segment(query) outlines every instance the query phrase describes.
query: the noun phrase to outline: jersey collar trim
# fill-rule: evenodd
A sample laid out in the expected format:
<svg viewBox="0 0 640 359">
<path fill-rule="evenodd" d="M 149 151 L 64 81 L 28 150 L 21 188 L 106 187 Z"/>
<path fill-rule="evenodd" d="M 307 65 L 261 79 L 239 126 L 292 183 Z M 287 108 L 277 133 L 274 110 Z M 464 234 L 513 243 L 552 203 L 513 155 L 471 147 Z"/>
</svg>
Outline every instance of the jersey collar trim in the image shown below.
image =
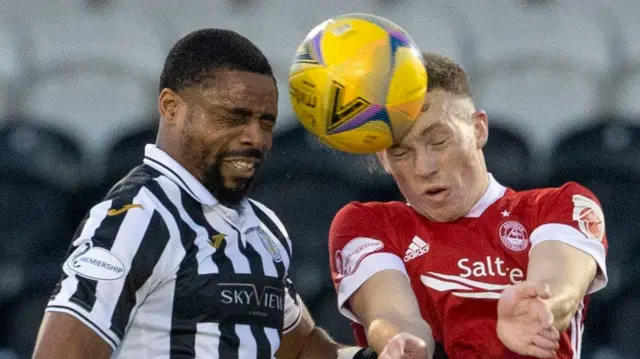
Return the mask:
<svg viewBox="0 0 640 359">
<path fill-rule="evenodd" d="M 199 180 L 198 180 L 180 164 L 168 154 L 162 150 L 158 148 L 153 144 L 147 144 L 145 147 L 145 157 L 143 162 L 163 174 L 177 184 L 191 196 L 199 202 L 205 205 L 212 206 L 217 204 L 218 202 Z"/>
<path fill-rule="evenodd" d="M 472 218 L 477 218 L 481 216 L 487 208 L 503 196 L 506 190 L 506 188 L 496 181 L 493 176 L 489 172 L 489 184 L 487 189 L 481 198 L 472 208 L 465 217 Z"/>
</svg>

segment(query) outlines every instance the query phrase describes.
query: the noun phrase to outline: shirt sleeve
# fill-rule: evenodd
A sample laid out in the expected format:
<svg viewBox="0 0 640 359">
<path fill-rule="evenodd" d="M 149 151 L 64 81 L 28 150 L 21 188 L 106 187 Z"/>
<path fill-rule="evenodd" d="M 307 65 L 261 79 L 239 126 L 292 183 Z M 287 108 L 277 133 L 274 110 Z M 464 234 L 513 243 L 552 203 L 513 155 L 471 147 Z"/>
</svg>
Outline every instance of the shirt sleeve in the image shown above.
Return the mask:
<svg viewBox="0 0 640 359">
<path fill-rule="evenodd" d="M 284 310 L 284 314 L 283 335 L 291 331 L 300 323 L 302 315 L 302 301 L 297 292 L 294 284 L 292 280 L 287 275 L 284 280 L 285 288 Z"/>
<path fill-rule="evenodd" d="M 346 317 L 357 323 L 359 321 L 349 307 L 348 298 L 370 278 L 377 273 L 384 270 L 397 270 L 407 275 L 406 268 L 394 245 L 391 241 L 391 237 L 385 229 L 383 214 L 359 202 L 351 202 L 339 211 L 332 222 L 329 234 L 329 243 L 331 274 L 337 293 L 339 311 Z"/>
<path fill-rule="evenodd" d="M 50 312 L 63 312 L 75 317 L 94 331 L 115 350 L 122 340 L 135 308 L 145 297 L 160 277 L 155 268 L 169 241 L 169 232 L 161 215 L 153 208 L 153 204 L 142 189 L 137 195 L 107 200 L 93 207 L 77 231 L 67 257 L 62 267 L 63 275 L 54 290 L 46 308 Z"/>
<path fill-rule="evenodd" d="M 584 187 L 574 182 L 570 182 L 561 187 L 546 194 L 541 204 L 537 226 L 530 235 L 531 249 L 540 242 L 551 240 L 559 241 L 583 251 L 593 257 L 598 266 L 598 273 L 588 289 L 587 294 L 593 293 L 605 287 L 608 280 L 606 266 L 606 256 L 608 245 L 605 230 L 605 218 L 599 201 L 593 193 Z"/>
</svg>

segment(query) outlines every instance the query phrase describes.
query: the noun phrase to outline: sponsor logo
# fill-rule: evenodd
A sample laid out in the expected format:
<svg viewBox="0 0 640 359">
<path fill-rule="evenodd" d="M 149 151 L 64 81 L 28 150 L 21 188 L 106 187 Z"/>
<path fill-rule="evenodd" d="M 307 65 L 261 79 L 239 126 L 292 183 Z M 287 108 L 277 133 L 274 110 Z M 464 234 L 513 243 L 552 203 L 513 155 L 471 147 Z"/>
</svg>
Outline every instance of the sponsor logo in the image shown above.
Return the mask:
<svg viewBox="0 0 640 359">
<path fill-rule="evenodd" d="M 459 275 L 450 275 L 433 272 L 428 272 L 420 276 L 421 282 L 430 289 L 440 292 L 449 292 L 451 295 L 464 298 L 483 299 L 499 299 L 502 291 L 512 285 L 520 282 L 524 280 L 524 271 L 519 268 L 511 268 L 506 265 L 504 259 L 488 256 L 483 260 L 473 262 L 468 258 L 462 258 L 457 263 L 458 268 L 462 271 Z M 505 283 L 507 278 L 509 282 L 505 284 L 488 283 L 480 280 L 488 280 L 500 283 Z"/>
<path fill-rule="evenodd" d="M 518 283 L 524 279 L 524 273 L 522 269 L 518 268 L 511 268 L 505 265 L 505 261 L 501 258 L 498 257 L 494 258 L 490 256 L 486 256 L 484 260 L 476 261 L 472 262 L 469 258 L 463 258 L 458 261 L 457 266 L 462 272 L 458 275 L 462 278 L 468 278 L 473 277 L 477 278 L 488 277 L 493 277 L 497 276 L 502 277 L 508 277 L 511 283 L 514 284 Z"/>
<path fill-rule="evenodd" d="M 344 277 L 353 274 L 357 269 L 360 263 L 370 254 L 378 251 L 384 247 L 384 245 L 382 241 L 374 239 L 362 237 L 357 237 L 348 242 L 342 249 L 335 254 L 337 275 Z"/>
<path fill-rule="evenodd" d="M 508 221 L 501 224 L 499 231 L 499 235 L 502 242 L 507 248 L 513 251 L 518 252 L 525 250 L 528 246 L 529 243 L 527 231 L 521 223 L 514 221 Z"/>
<path fill-rule="evenodd" d="M 143 209 L 144 208 L 142 205 L 138 204 L 128 204 L 118 209 L 111 209 L 107 211 L 107 216 L 115 216 L 134 208 L 139 208 Z"/>
<path fill-rule="evenodd" d="M 67 260 L 66 265 L 71 271 L 83 277 L 95 280 L 115 280 L 123 277 L 125 271 L 123 263 L 112 253 L 106 249 L 92 246 L 91 242 L 85 242 L 85 244 L 81 245 L 71 257 Z"/>
<path fill-rule="evenodd" d="M 259 227 L 257 228 L 258 236 L 266 250 L 270 253 L 272 257 L 275 262 L 282 262 L 282 256 L 277 244 L 274 241 L 262 228 Z"/>
<path fill-rule="evenodd" d="M 427 243 L 418 236 L 414 236 L 411 243 L 405 253 L 404 261 L 407 262 L 425 254 L 429 251 L 430 247 L 428 243 Z"/>
<path fill-rule="evenodd" d="M 221 288 L 220 295 L 220 300 L 222 304 L 228 305 L 232 305 L 236 308 L 239 306 L 246 306 L 251 307 L 250 314 L 254 315 L 265 316 L 268 314 L 263 310 L 269 310 L 284 311 L 284 289 L 266 285 L 260 291 L 255 284 L 247 283 L 220 283 L 217 285 Z"/>
<path fill-rule="evenodd" d="M 572 199 L 574 204 L 573 215 L 572 217 L 574 221 L 577 221 L 580 231 L 588 237 L 599 241 L 603 240 L 605 233 L 605 226 L 604 215 L 600 207 L 596 202 L 587 197 L 580 195 L 574 195 Z"/>
</svg>

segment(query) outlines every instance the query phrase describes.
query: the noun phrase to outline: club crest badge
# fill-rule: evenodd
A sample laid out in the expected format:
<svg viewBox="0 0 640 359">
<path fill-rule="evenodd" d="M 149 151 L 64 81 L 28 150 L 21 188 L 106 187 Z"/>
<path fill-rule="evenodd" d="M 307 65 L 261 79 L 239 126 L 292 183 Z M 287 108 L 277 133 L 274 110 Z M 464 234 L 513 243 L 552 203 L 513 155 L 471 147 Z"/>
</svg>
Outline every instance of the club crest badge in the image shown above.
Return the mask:
<svg viewBox="0 0 640 359">
<path fill-rule="evenodd" d="M 282 256 L 277 244 L 266 231 L 259 227 L 257 229 L 258 236 L 266 250 L 270 253 L 272 257 L 275 262 L 282 262 Z"/>
<path fill-rule="evenodd" d="M 521 223 L 514 221 L 506 221 L 500 226 L 499 231 L 499 235 L 502 242 L 507 248 L 511 250 L 516 252 L 520 252 L 524 250 L 528 247 L 529 241 L 527 231 Z"/>
</svg>

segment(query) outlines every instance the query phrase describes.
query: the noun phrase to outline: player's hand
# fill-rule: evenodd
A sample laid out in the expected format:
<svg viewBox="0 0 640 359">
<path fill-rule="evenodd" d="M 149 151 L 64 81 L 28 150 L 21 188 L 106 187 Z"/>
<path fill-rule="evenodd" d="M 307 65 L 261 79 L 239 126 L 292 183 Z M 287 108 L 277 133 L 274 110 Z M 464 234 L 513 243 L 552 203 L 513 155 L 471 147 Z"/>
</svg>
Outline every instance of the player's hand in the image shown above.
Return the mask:
<svg viewBox="0 0 640 359">
<path fill-rule="evenodd" d="M 521 355 L 532 356 L 542 358 L 554 358 L 559 345 L 560 334 L 553 325 L 554 317 L 546 301 L 551 296 L 547 285 L 525 281 L 510 287 L 504 290 L 498 302 L 498 310 L 497 333 L 499 338 L 508 349 Z"/>
<path fill-rule="evenodd" d="M 408 333 L 400 333 L 388 341 L 388 343 L 378 357 L 378 359 L 424 359 L 428 358 L 428 354 L 426 342 L 418 337 Z"/>
</svg>

